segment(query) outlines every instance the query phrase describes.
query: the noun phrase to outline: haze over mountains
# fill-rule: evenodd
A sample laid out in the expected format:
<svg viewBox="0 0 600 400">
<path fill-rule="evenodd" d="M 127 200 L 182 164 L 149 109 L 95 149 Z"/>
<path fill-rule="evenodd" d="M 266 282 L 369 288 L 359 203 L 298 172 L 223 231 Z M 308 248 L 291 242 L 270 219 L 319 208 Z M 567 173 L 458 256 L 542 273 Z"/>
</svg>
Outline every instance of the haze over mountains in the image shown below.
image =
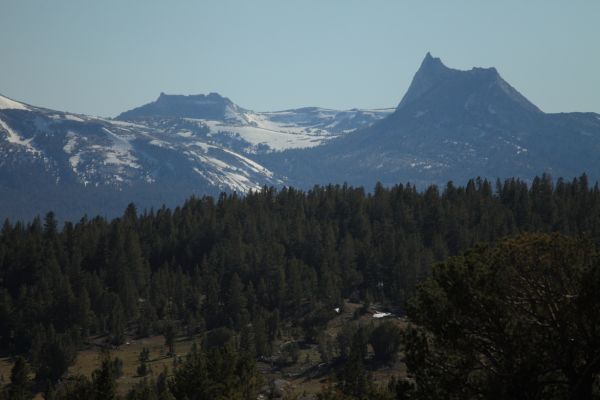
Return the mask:
<svg viewBox="0 0 600 400">
<path fill-rule="evenodd" d="M 53 209 L 62 218 L 77 219 L 84 214 L 117 215 L 131 200 L 143 207 L 175 204 L 192 194 L 215 194 L 221 191 L 244 192 L 262 187 L 286 185 L 307 188 L 315 184 L 340 183 L 363 185 L 369 190 L 379 181 L 387 185 L 410 181 L 421 186 L 432 183 L 443 184 L 450 180 L 461 183 L 473 177 L 530 179 L 545 172 L 555 177 L 571 178 L 586 172 L 594 181 L 600 177 L 600 115 L 593 113 L 548 114 L 541 111 L 504 80 L 494 68 L 475 68 L 465 71 L 451 69 L 427 53 L 406 94 L 395 109 L 339 111 L 314 107 L 274 112 L 256 112 L 242 108 L 219 94 L 185 96 L 161 94 L 156 101 L 122 113 L 113 120 L 55 111 L 28 105 L 0 96 L 0 217 L 26 218 Z"/>
</svg>

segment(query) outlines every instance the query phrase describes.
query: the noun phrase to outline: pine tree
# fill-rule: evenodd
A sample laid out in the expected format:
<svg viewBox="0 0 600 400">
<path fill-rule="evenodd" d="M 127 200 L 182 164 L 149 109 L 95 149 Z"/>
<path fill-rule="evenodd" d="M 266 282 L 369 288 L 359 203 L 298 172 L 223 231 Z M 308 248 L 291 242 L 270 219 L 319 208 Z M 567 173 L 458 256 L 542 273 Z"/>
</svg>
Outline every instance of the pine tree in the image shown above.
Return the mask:
<svg viewBox="0 0 600 400">
<path fill-rule="evenodd" d="M 109 353 L 104 353 L 100 369 L 93 372 L 92 379 L 92 383 L 94 395 L 94 400 L 113 400 L 117 399 L 116 392 L 116 378 L 114 374 L 114 368 Z"/>
<path fill-rule="evenodd" d="M 385 363 L 389 363 L 395 360 L 400 349 L 401 333 L 400 329 L 397 325 L 390 321 L 385 321 L 379 325 L 372 331 L 368 342 L 372 345 L 375 359 L 380 362 Z"/>
<path fill-rule="evenodd" d="M 24 358 L 19 356 L 15 360 L 14 364 L 11 371 L 10 382 L 8 393 L 8 400 L 24 400 L 32 398 L 32 395 L 29 388 L 29 369 Z"/>
<path fill-rule="evenodd" d="M 176 328 L 175 324 L 171 321 L 167 321 L 163 327 L 163 335 L 165 339 L 165 345 L 168 349 L 168 356 L 175 356 L 175 346 L 176 332 Z"/>
<path fill-rule="evenodd" d="M 42 329 L 39 333 L 39 338 L 33 356 L 35 362 L 36 372 L 36 379 L 43 380 L 49 379 L 51 382 L 55 382 L 63 376 L 67 371 L 70 365 L 74 362 L 76 354 L 76 344 L 69 334 L 64 334 L 56 333 L 52 324 L 46 332 Z"/>
<path fill-rule="evenodd" d="M 138 376 L 145 376 L 150 372 L 149 369 L 148 364 L 147 364 L 149 360 L 149 349 L 145 347 L 144 347 L 140 353 L 138 358 L 139 364 L 137 368 L 137 372 Z"/>
<path fill-rule="evenodd" d="M 271 348 L 270 344 L 271 342 L 268 337 L 266 325 L 265 321 L 260 311 L 255 317 L 252 325 L 254 333 L 256 352 L 258 356 L 271 356 Z"/>
<path fill-rule="evenodd" d="M 120 299 L 114 295 L 113 300 L 113 304 L 110 316 L 110 335 L 112 344 L 117 345 L 122 345 L 125 341 L 125 332 L 126 324 L 125 315 Z"/>
<path fill-rule="evenodd" d="M 226 308 L 229 316 L 233 321 L 233 327 L 239 330 L 243 322 L 244 316 L 246 312 L 246 299 L 243 292 L 244 288 L 238 273 L 234 273 L 231 278 L 229 285 Z"/>
</svg>

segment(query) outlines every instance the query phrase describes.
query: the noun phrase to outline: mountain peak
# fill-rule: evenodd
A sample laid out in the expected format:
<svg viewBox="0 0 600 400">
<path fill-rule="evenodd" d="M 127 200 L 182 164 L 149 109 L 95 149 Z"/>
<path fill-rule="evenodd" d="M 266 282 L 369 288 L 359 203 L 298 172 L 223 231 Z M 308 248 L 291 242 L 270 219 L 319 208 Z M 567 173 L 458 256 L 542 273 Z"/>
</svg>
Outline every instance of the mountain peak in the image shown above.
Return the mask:
<svg viewBox="0 0 600 400">
<path fill-rule="evenodd" d="M 448 69 L 443 63 L 440 58 L 436 57 L 433 57 L 430 52 L 427 52 L 422 62 L 419 70 L 423 69 L 425 70 L 429 70 L 429 71 L 437 69 Z"/>
<path fill-rule="evenodd" d="M 211 92 L 207 95 L 203 94 L 193 94 L 189 95 L 173 94 L 168 94 L 162 91 L 156 101 L 167 101 L 174 102 L 172 101 L 183 102 L 193 102 L 209 100 L 215 102 L 219 101 L 231 103 L 229 99 L 220 95 L 220 94 L 215 92 Z"/>
<path fill-rule="evenodd" d="M 443 64 L 441 60 L 427 53 L 413 79 L 406 93 L 397 107 L 398 111 L 410 105 L 419 103 L 421 108 L 428 108 L 436 104 L 441 105 L 440 101 L 448 103 L 452 107 L 456 107 L 460 104 L 460 108 L 453 108 L 456 112 L 460 109 L 465 110 L 499 108 L 501 103 L 508 107 L 515 107 L 526 112 L 540 112 L 540 110 L 503 79 L 495 68 L 487 68 L 475 67 L 469 70 L 460 70 L 449 68 Z"/>
<path fill-rule="evenodd" d="M 229 99 L 211 91 L 208 95 L 202 94 L 189 95 L 169 94 L 161 92 L 159 96 L 155 101 L 125 112 L 119 115 L 116 119 L 132 119 L 162 117 L 191 118 L 222 120 L 229 118 L 237 112 L 242 110 Z"/>
<path fill-rule="evenodd" d="M 440 58 L 433 57 L 429 51 L 425 56 L 410 85 L 408 90 L 397 107 L 400 108 L 422 95 L 432 88 L 438 82 L 454 70 L 447 67 L 443 64 Z"/>
</svg>

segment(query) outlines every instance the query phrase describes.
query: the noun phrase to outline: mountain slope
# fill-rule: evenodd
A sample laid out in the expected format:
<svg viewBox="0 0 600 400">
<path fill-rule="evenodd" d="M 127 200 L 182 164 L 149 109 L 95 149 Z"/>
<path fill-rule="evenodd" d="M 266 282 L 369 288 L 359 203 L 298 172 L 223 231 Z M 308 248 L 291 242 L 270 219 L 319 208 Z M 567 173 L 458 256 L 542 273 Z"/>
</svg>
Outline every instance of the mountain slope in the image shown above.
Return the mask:
<svg viewBox="0 0 600 400">
<path fill-rule="evenodd" d="M 157 101 L 124 113 L 114 120 L 62 112 L 31 106 L 0 96 L 0 216 L 29 219 L 34 215 L 52 209 L 61 217 L 75 219 L 86 213 L 93 215 L 100 213 L 110 216 L 117 215 L 130 202 L 137 202 L 140 207 L 157 207 L 163 204 L 174 205 L 191 195 L 216 194 L 222 191 L 243 193 L 263 187 L 290 184 L 284 176 L 266 168 L 254 160 L 257 154 L 280 151 L 284 149 L 317 146 L 328 140 L 370 124 L 389 114 L 389 110 L 364 111 L 360 110 L 340 111 L 311 108 L 265 113 L 256 113 L 242 108 L 217 93 L 207 95 L 183 96 L 161 94 Z"/>
<path fill-rule="evenodd" d="M 419 184 L 444 183 L 450 180 L 463 182 L 477 176 L 492 178 L 520 177 L 528 180 L 543 173 L 570 178 L 586 172 L 594 179 L 600 179 L 600 116 L 590 113 L 545 114 L 506 82 L 494 68 L 474 68 L 465 72 L 448 68 L 438 59 L 428 54 L 416 74 L 406 94 L 392 114 L 369 127 L 337 139 L 319 148 L 301 152 L 287 152 L 263 158 L 264 165 L 275 166 L 292 181 L 302 181 L 304 185 L 320 182 L 346 182 L 372 187 L 378 181 L 388 184 L 409 181 Z"/>
<path fill-rule="evenodd" d="M 390 114 L 394 109 L 364 110 L 355 109 L 343 111 L 311 107 L 272 112 L 256 112 L 240 107 L 228 99 L 217 94 L 184 96 L 180 95 L 168 95 L 161 93 L 157 100 L 119 115 L 116 119 L 150 125 L 159 124 L 172 130 L 177 129 L 181 121 L 205 130 L 210 141 L 230 147 L 248 154 L 265 153 L 290 149 L 316 147 L 330 140 L 361 128 L 368 126 Z"/>
<path fill-rule="evenodd" d="M 144 206 L 159 206 L 164 202 L 174 204 L 195 193 L 199 195 L 227 191 L 245 192 L 258 189 L 265 185 L 279 185 L 284 182 L 272 172 L 247 157 L 228 148 L 208 141 L 202 137 L 205 131 L 189 123 L 186 131 L 174 130 L 158 125 L 153 126 L 72 114 L 25 105 L 0 96 L 0 180 L 2 216 L 15 216 L 27 218 L 51 208 L 58 212 L 61 217 L 78 218 L 85 213 L 94 214 L 100 212 L 113 216 L 133 200 Z"/>
</svg>

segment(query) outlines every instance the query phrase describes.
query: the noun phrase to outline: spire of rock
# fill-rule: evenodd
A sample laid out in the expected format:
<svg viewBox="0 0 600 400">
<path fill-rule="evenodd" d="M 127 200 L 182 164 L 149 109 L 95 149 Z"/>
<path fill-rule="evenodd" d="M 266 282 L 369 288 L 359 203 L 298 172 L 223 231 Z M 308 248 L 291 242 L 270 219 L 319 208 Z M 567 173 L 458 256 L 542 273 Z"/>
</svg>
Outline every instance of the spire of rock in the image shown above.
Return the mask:
<svg viewBox="0 0 600 400">
<path fill-rule="evenodd" d="M 445 66 L 442 62 L 440 58 L 435 58 L 428 52 L 425 56 L 409 87 L 409 88 L 398 106 L 399 109 L 419 97 L 430 89 L 441 79 L 453 71 L 453 70 Z"/>
</svg>

